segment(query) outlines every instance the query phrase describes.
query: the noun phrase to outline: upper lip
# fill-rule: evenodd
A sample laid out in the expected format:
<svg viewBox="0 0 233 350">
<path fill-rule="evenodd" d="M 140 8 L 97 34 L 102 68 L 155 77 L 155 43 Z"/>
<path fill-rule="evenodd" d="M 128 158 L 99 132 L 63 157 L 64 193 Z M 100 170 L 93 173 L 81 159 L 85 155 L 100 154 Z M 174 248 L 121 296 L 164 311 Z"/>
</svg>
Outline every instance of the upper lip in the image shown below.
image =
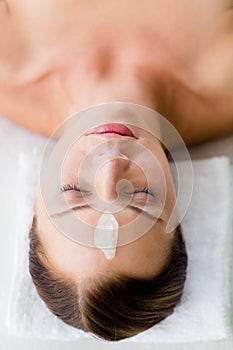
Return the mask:
<svg viewBox="0 0 233 350">
<path fill-rule="evenodd" d="M 104 124 L 97 127 L 91 131 L 86 134 L 86 135 L 93 134 L 117 134 L 122 136 L 133 137 L 135 138 L 135 136 L 130 129 L 123 124 L 115 123 L 110 123 L 108 124 Z"/>
</svg>

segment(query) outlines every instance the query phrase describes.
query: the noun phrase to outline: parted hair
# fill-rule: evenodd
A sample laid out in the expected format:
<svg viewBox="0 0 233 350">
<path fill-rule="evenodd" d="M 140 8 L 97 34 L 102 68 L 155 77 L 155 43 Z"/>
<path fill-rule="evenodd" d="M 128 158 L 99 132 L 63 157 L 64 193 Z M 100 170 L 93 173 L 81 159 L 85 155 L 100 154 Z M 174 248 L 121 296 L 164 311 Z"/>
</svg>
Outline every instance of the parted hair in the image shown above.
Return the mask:
<svg viewBox="0 0 233 350">
<path fill-rule="evenodd" d="M 187 255 L 180 225 L 176 229 L 175 235 L 171 245 L 166 263 L 161 272 L 151 279 L 138 279 L 117 274 L 111 274 L 93 279 L 81 284 L 74 280 L 67 279 L 52 267 L 45 254 L 42 244 L 39 239 L 36 216 L 34 216 L 29 238 L 30 243 L 29 256 L 29 270 L 34 284 L 39 295 L 50 311 L 67 324 L 71 326 L 91 333 L 100 338 L 111 341 L 116 341 L 133 336 L 155 325 L 170 315 L 181 298 L 186 277 L 187 263 Z"/>
</svg>

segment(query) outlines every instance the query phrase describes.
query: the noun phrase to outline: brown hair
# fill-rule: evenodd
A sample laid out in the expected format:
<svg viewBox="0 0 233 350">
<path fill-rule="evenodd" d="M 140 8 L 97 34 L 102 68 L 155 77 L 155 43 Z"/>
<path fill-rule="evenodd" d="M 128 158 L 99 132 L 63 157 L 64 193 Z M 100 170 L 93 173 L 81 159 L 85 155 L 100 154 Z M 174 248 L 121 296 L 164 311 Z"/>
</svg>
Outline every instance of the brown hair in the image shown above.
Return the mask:
<svg viewBox="0 0 233 350">
<path fill-rule="evenodd" d="M 67 280 L 51 267 L 44 253 L 43 247 L 38 237 L 37 231 L 36 218 L 34 217 L 30 235 L 29 270 L 38 293 L 49 309 L 53 313 L 68 325 L 90 332 L 101 338 L 106 340 L 115 341 L 130 337 L 149 328 L 163 320 L 173 312 L 174 308 L 179 301 L 181 297 L 186 276 L 187 260 L 187 256 L 180 226 L 177 227 L 175 235 L 166 264 L 162 271 L 155 277 L 149 280 L 142 280 L 119 275 L 111 275 L 90 281 L 86 284 L 79 285 L 76 281 Z"/>
</svg>

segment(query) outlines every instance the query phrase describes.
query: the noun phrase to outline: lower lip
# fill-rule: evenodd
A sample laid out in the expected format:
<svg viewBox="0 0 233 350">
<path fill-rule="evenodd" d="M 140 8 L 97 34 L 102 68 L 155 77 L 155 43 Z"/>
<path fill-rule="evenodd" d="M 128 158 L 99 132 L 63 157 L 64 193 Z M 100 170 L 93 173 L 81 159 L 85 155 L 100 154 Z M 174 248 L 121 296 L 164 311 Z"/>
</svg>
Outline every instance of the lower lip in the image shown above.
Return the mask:
<svg viewBox="0 0 233 350">
<path fill-rule="evenodd" d="M 105 124 L 98 127 L 88 134 L 109 134 L 111 135 L 116 134 L 120 136 L 134 137 L 135 138 L 134 134 L 128 129 L 125 125 L 116 123 L 113 123 L 109 124 Z"/>
</svg>

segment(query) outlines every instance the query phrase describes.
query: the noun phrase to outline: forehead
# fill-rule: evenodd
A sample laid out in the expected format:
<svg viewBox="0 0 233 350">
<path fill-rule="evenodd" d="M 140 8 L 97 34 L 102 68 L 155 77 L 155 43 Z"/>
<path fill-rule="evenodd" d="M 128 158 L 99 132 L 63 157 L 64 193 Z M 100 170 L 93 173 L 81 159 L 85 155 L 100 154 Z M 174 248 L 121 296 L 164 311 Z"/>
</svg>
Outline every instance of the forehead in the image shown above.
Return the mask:
<svg viewBox="0 0 233 350">
<path fill-rule="evenodd" d="M 110 270 L 116 272 L 129 276 L 137 278 L 148 278 L 159 272 L 165 264 L 170 246 L 170 239 L 164 233 L 162 228 L 156 227 L 152 228 L 149 232 L 139 239 L 129 244 L 117 248 L 116 257 L 108 262 L 99 249 L 87 247 L 81 245 L 73 242 L 62 235 L 48 222 L 44 222 L 43 210 L 38 203 L 36 208 L 36 212 L 40 229 L 39 230 L 39 235 L 46 254 L 53 265 L 59 272 L 63 272 L 64 274 L 73 278 L 90 277 L 105 273 Z"/>
</svg>

